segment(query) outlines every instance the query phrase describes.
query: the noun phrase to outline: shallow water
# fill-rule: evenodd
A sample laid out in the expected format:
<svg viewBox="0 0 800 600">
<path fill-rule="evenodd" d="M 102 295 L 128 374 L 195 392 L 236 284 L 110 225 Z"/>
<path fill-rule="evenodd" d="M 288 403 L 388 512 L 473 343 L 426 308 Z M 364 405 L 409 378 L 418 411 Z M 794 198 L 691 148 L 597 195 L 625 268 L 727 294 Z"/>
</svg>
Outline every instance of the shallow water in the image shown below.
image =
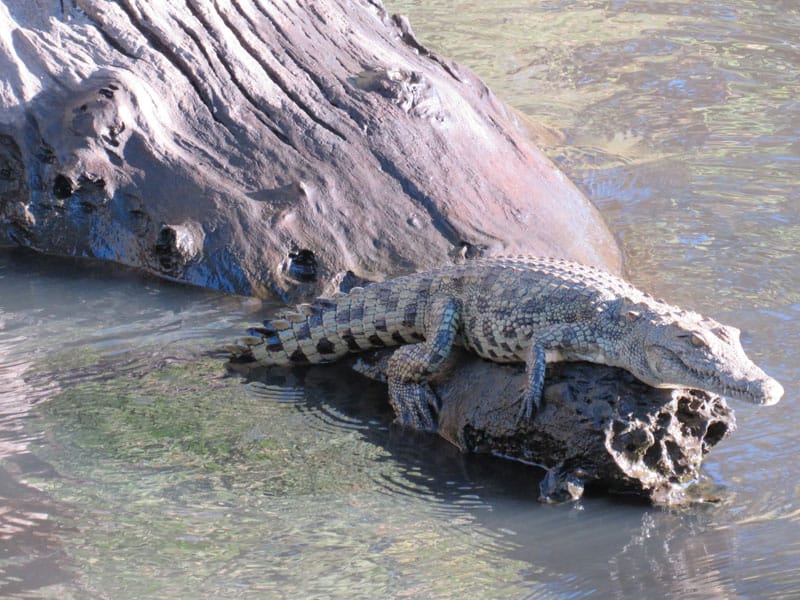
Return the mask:
<svg viewBox="0 0 800 600">
<path fill-rule="evenodd" d="M 550 507 L 535 502 L 538 470 L 498 460 L 460 455 L 437 437 L 394 432 L 384 390 L 335 368 L 311 370 L 302 381 L 279 377 L 248 383 L 225 374 L 203 351 L 230 340 L 266 310 L 255 302 L 177 286 L 122 271 L 12 252 L 0 255 L 0 597 L 113 598 L 513 597 L 549 598 L 602 597 L 792 598 L 800 596 L 800 471 L 796 456 L 798 356 L 800 333 L 800 155 L 800 11 L 794 2 L 583 1 L 417 2 L 392 0 L 389 9 L 408 14 L 421 41 L 478 72 L 500 96 L 547 128 L 540 139 L 549 154 L 594 199 L 626 249 L 630 279 L 658 295 L 741 327 L 748 352 L 787 388 L 783 403 L 768 409 L 735 403 L 739 430 L 709 454 L 705 468 L 723 501 L 670 512 L 615 497 L 588 498 L 576 505 Z"/>
</svg>

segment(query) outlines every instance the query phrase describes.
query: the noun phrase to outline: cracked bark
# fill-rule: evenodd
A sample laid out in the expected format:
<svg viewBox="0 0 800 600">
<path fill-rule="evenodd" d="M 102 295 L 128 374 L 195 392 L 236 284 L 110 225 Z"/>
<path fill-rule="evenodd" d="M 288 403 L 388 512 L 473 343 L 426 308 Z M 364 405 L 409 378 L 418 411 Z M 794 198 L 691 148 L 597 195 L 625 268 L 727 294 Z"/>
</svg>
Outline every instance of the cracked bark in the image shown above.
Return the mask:
<svg viewBox="0 0 800 600">
<path fill-rule="evenodd" d="M 231 292 L 296 300 L 332 290 L 344 279 L 375 280 L 460 259 L 464 255 L 518 253 L 559 255 L 619 270 L 619 250 L 598 215 L 581 193 L 527 140 L 515 116 L 469 71 L 435 55 L 418 41 L 405 18 L 388 15 L 378 1 L 332 0 L 298 4 L 285 0 L 190 0 L 180 3 L 151 0 L 77 0 L 69 4 L 54 0 L 7 0 L 0 10 L 0 64 L 5 65 L 8 85 L 0 88 L 0 242 L 24 245 L 46 253 L 94 257 L 140 267 L 169 278 Z M 292 266 L 297 256 L 314 257 L 314 278 L 292 276 L 306 268 Z"/>
</svg>

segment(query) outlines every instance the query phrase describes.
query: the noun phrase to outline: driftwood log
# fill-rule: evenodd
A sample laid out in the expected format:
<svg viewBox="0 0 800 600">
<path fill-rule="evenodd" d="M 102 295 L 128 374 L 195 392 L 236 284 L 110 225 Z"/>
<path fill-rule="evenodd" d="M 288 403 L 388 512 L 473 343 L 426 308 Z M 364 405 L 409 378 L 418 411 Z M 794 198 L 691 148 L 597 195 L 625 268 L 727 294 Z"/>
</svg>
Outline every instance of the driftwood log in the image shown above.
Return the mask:
<svg viewBox="0 0 800 600">
<path fill-rule="evenodd" d="M 621 256 L 610 234 L 589 202 L 527 138 L 522 122 L 470 71 L 438 57 L 419 43 L 405 18 L 389 16 L 378 0 L 188 0 L 178 3 L 155 0 L 5 0 L 0 9 L 0 240 L 48 253 L 92 257 L 129 264 L 180 281 L 241 294 L 297 299 L 332 289 L 346 276 L 373 280 L 435 266 L 462 256 L 507 253 L 558 255 L 618 270 Z"/>
</svg>

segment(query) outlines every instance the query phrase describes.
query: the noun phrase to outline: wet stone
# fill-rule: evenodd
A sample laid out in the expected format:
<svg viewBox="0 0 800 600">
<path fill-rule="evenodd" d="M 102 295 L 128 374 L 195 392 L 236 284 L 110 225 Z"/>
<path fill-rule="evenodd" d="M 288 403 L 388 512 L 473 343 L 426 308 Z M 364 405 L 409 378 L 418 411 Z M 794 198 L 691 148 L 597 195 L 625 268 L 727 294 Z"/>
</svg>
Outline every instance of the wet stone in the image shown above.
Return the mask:
<svg viewBox="0 0 800 600">
<path fill-rule="evenodd" d="M 559 502 L 578 499 L 586 487 L 637 494 L 657 504 L 675 505 L 691 501 L 685 486 L 697 479 L 704 454 L 735 430 L 735 415 L 722 398 L 699 391 L 656 389 L 641 383 L 624 370 L 587 363 L 559 363 L 548 366 L 541 411 L 529 422 L 518 422 L 519 394 L 526 380 L 522 366 L 494 364 L 455 348 L 442 371 L 430 385 L 442 404 L 438 419 L 439 434 L 465 452 L 488 453 L 543 465 L 548 470 L 540 486 L 540 501 Z M 382 352 L 360 359 L 370 361 L 380 370 Z"/>
</svg>

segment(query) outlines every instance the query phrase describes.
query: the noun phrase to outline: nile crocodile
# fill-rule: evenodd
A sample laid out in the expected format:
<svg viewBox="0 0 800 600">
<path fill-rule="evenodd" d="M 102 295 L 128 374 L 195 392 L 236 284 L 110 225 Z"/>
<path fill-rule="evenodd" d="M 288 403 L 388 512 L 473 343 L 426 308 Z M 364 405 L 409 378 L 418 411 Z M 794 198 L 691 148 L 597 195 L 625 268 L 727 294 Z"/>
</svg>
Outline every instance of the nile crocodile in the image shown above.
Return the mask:
<svg viewBox="0 0 800 600">
<path fill-rule="evenodd" d="M 235 360 L 271 365 L 289 365 L 332 362 L 351 352 L 400 345 L 390 358 L 386 370 L 390 399 L 400 424 L 427 429 L 435 428 L 436 398 L 428 382 L 445 361 L 454 343 L 484 358 L 501 363 L 525 363 L 527 384 L 520 401 L 520 419 L 531 418 L 540 405 L 546 363 L 557 361 L 587 361 L 624 368 L 648 385 L 661 388 L 689 387 L 769 406 L 779 401 L 784 388 L 755 365 L 744 353 L 737 329 L 657 300 L 621 279 L 599 269 L 559 259 L 524 257 L 474 259 L 463 264 L 400 277 L 301 305 L 248 331 L 248 335 L 229 348 Z"/>
</svg>

